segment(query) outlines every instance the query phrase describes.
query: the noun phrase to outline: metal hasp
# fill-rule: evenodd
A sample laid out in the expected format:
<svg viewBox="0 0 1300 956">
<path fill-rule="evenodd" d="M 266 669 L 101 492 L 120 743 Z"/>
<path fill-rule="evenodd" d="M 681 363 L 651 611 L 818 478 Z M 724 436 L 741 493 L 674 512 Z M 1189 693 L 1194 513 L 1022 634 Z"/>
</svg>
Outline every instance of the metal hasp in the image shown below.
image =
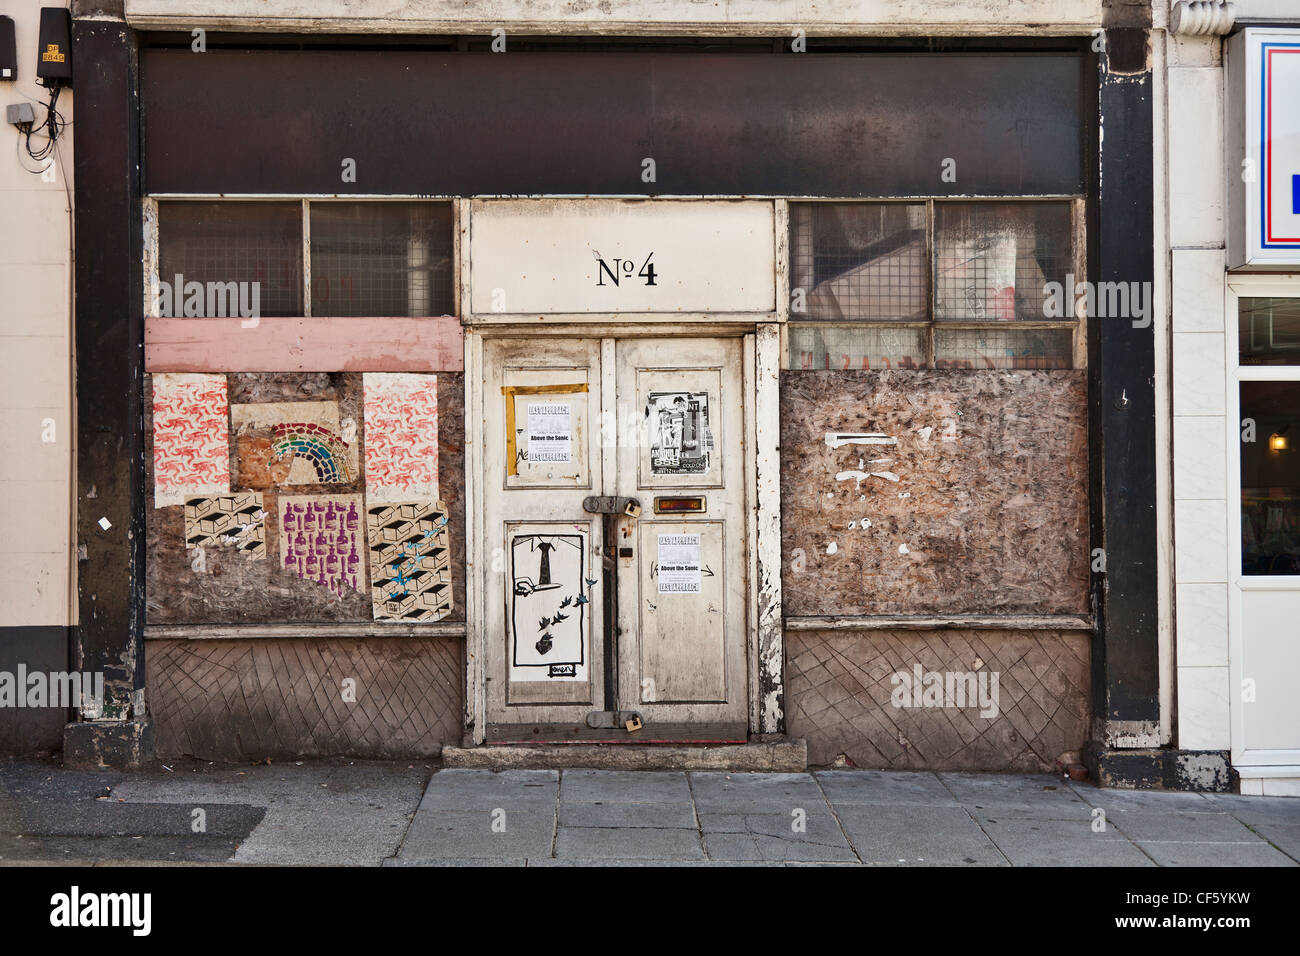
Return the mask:
<svg viewBox="0 0 1300 956">
<path fill-rule="evenodd" d="M 603 730 L 612 730 L 616 729 L 629 730 L 629 723 L 639 729 L 643 724 L 643 716 L 637 711 L 626 711 L 606 710 L 590 712 L 585 719 L 586 724 L 589 728 Z"/>
<path fill-rule="evenodd" d="M 619 635 L 617 589 L 619 548 L 617 539 L 619 518 L 626 516 L 634 519 L 640 515 L 641 507 L 638 499 L 612 496 L 589 496 L 582 502 L 585 513 L 602 515 L 602 542 L 601 553 L 604 632 L 604 712 L 598 711 L 589 714 L 587 719 L 589 726 L 596 727 L 590 722 L 605 712 L 616 715 L 617 699 L 617 652 Z"/>
<path fill-rule="evenodd" d="M 583 500 L 584 511 L 591 514 L 612 515 L 623 515 L 633 518 L 639 517 L 641 513 L 641 506 L 638 499 L 627 497 L 601 496 L 589 496 Z"/>
</svg>

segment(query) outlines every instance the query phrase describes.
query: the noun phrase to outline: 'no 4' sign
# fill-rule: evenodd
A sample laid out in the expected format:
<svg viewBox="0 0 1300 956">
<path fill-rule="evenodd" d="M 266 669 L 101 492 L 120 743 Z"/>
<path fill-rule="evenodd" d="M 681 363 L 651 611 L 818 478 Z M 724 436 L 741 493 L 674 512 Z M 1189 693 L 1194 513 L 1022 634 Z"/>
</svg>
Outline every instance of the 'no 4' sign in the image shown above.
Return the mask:
<svg viewBox="0 0 1300 956">
<path fill-rule="evenodd" d="M 619 286 L 621 278 L 636 276 L 642 278 L 646 286 L 656 286 L 656 273 L 653 261 L 654 251 L 650 251 L 638 270 L 634 259 L 613 258 L 608 262 L 597 253 L 596 258 L 598 263 L 597 286 L 605 286 L 607 277 L 614 286 Z"/>
</svg>

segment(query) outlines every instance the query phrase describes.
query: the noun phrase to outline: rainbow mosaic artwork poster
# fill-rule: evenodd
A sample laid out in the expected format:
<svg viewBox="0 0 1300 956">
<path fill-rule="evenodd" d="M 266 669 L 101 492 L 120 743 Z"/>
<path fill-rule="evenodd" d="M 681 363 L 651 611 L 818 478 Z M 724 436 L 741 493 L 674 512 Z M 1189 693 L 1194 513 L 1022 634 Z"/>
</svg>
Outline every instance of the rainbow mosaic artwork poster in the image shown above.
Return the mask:
<svg viewBox="0 0 1300 956">
<path fill-rule="evenodd" d="M 321 483 L 350 482 L 354 476 L 349 468 L 348 454 L 351 447 L 339 435 L 319 425 L 302 422 L 278 424 L 274 427 L 271 448 L 273 457 L 279 459 L 290 456 L 308 461 L 315 471 L 317 481 Z"/>
<path fill-rule="evenodd" d="M 360 475 L 357 427 L 355 420 L 341 420 L 338 402 L 242 403 L 231 406 L 231 423 L 236 442 L 234 488 L 272 490 L 288 486 L 349 483 Z"/>
</svg>

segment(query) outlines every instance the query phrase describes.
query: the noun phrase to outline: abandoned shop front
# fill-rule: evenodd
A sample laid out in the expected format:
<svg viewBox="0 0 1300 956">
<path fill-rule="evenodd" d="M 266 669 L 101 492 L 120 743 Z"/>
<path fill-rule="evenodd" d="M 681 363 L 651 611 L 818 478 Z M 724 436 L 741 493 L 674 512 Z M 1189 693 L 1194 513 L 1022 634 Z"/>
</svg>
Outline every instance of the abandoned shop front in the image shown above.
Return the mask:
<svg viewBox="0 0 1300 956">
<path fill-rule="evenodd" d="M 1150 314 L 1087 319 L 1073 288 L 1151 277 L 1150 218 L 1110 211 L 1150 205 L 1151 130 L 1139 121 L 1145 90 L 1118 81 L 1089 37 L 1026 38 L 994 48 L 971 41 L 834 42 L 797 55 L 765 41 L 519 41 L 503 56 L 485 40 L 306 38 L 268 48 L 253 35 L 209 33 L 201 56 L 186 35 L 111 29 L 84 21 L 78 42 L 106 68 L 78 94 L 124 107 L 139 133 L 139 178 L 127 175 L 136 148 L 86 121 L 78 147 L 107 150 L 77 175 L 81 214 L 106 226 L 90 243 L 133 280 L 80 270 L 79 327 L 106 326 L 95 369 L 81 365 L 81 409 L 105 396 L 96 419 L 139 449 L 139 465 L 114 483 L 138 542 L 94 534 L 82 573 L 82 654 L 115 659 L 108 692 L 150 725 L 155 752 L 219 759 L 324 754 L 411 756 L 511 744 L 730 745 L 806 741 L 806 762 L 881 768 L 1048 769 L 1159 715 L 1153 608 L 1152 407 L 1130 383 L 1150 374 Z M 82 462 L 81 488 L 119 464 L 92 454 Z M 1111 163 L 1127 170 L 1104 200 L 1098 185 Z M 134 554 L 126 574 L 104 562 Z"/>
</svg>

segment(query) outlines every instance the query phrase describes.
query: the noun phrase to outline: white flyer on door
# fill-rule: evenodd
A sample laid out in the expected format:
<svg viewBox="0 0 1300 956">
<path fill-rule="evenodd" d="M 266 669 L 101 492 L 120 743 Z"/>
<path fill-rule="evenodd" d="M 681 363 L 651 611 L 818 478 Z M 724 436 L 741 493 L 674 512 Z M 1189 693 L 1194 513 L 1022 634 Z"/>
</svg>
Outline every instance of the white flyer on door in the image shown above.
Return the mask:
<svg viewBox="0 0 1300 956">
<path fill-rule="evenodd" d="M 657 563 L 658 575 L 658 593 L 701 593 L 701 534 L 659 534 Z"/>
<path fill-rule="evenodd" d="M 570 403 L 542 402 L 527 404 L 528 461 L 538 463 L 571 462 L 571 412 Z"/>
</svg>

